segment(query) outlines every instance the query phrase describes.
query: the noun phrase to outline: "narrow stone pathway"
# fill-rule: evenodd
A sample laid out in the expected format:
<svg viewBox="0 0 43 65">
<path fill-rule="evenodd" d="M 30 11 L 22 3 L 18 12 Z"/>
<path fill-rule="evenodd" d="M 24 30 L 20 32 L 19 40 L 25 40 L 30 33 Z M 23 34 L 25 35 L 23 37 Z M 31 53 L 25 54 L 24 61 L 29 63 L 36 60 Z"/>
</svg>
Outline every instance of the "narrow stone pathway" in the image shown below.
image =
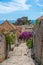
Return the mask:
<svg viewBox="0 0 43 65">
<path fill-rule="evenodd" d="M 29 48 L 29 54 L 27 56 L 27 51 L 28 51 L 27 47 L 25 43 L 23 43 L 18 46 L 20 47 L 15 47 L 13 52 L 10 57 L 10 58 L 1 63 L 0 65 L 35 65 L 33 59 L 31 57 L 31 52 Z"/>
</svg>

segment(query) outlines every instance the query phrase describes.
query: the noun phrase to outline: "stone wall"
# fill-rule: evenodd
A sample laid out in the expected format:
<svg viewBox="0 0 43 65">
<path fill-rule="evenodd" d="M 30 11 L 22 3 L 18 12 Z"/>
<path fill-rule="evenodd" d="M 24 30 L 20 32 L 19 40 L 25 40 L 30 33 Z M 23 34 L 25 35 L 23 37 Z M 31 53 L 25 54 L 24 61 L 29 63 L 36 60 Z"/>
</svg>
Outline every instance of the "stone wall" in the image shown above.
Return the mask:
<svg viewBox="0 0 43 65">
<path fill-rule="evenodd" d="M 0 34 L 0 62 L 1 62 L 5 59 L 5 55 L 6 45 L 5 36 L 2 34 Z"/>
<path fill-rule="evenodd" d="M 42 58 L 41 61 L 42 65 L 43 65 L 43 38 L 42 36 L 42 40 L 41 51 L 42 49 L 41 53 L 42 51 L 41 58 Z"/>
<path fill-rule="evenodd" d="M 24 25 L 18 26 L 22 28 L 22 32 L 26 31 L 29 32 L 29 31 L 32 32 L 33 30 L 34 25 L 30 24 L 31 25 Z"/>
<path fill-rule="evenodd" d="M 33 35 L 33 46 L 34 52 L 33 52 L 35 55 L 35 60 L 39 63 L 43 64 L 43 28 L 42 23 L 40 25 L 36 25 L 34 28 Z M 43 22 L 42 20 L 41 23 L 42 22 Z"/>
</svg>

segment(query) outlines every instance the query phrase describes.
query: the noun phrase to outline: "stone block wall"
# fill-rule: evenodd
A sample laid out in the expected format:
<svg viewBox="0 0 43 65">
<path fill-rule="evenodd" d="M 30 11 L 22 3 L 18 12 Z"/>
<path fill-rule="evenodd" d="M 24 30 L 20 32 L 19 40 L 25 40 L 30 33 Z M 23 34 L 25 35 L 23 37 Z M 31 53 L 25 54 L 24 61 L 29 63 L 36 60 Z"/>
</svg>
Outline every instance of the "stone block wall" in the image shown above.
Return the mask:
<svg viewBox="0 0 43 65">
<path fill-rule="evenodd" d="M 5 36 L 2 34 L 0 34 L 0 62 L 1 62 L 5 59 L 5 55 L 6 45 Z"/>
<path fill-rule="evenodd" d="M 35 55 L 35 59 L 38 63 L 42 63 L 40 64 L 43 65 L 43 26 L 42 25 L 38 26 L 37 25 L 34 27 L 33 36 L 33 46 L 34 52 L 33 52 Z"/>
</svg>

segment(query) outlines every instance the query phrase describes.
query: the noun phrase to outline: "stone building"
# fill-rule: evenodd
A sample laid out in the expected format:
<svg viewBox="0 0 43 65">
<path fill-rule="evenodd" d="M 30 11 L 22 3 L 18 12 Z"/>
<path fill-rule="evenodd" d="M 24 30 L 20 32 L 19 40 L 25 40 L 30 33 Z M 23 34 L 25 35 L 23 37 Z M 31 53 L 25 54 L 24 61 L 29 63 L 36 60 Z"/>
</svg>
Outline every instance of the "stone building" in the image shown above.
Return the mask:
<svg viewBox="0 0 43 65">
<path fill-rule="evenodd" d="M 22 27 L 22 31 L 32 32 L 33 30 L 34 25 L 30 24 L 31 25 L 24 25 L 20 26 Z"/>
<path fill-rule="evenodd" d="M 6 52 L 5 48 L 6 50 L 6 45 L 5 36 L 2 34 L 0 34 L 0 62 L 2 62 L 5 58 L 5 50 Z"/>
<path fill-rule="evenodd" d="M 18 26 L 18 29 L 22 31 L 21 32 L 27 31 L 28 32 L 32 32 L 33 31 L 34 25 L 30 24 L 31 25 L 24 25 Z"/>
<path fill-rule="evenodd" d="M 34 26 L 33 37 L 33 47 L 35 58 L 36 61 L 41 65 L 43 65 L 43 16 L 42 16 L 38 18 L 37 21 L 37 25 Z"/>
</svg>

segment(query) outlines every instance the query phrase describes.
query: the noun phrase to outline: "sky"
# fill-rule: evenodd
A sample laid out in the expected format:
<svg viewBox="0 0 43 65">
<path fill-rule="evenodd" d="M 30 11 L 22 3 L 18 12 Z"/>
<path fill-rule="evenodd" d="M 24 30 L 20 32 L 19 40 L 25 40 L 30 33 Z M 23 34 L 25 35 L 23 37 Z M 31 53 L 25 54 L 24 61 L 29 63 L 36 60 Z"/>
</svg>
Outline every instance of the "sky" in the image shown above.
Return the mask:
<svg viewBox="0 0 43 65">
<path fill-rule="evenodd" d="M 7 20 L 5 19 L 10 20 L 17 20 L 15 19 L 20 18 L 24 16 L 28 17 L 28 19 L 34 20 L 38 17 L 43 15 L 43 0 L 0 0 L 0 20 Z"/>
</svg>

